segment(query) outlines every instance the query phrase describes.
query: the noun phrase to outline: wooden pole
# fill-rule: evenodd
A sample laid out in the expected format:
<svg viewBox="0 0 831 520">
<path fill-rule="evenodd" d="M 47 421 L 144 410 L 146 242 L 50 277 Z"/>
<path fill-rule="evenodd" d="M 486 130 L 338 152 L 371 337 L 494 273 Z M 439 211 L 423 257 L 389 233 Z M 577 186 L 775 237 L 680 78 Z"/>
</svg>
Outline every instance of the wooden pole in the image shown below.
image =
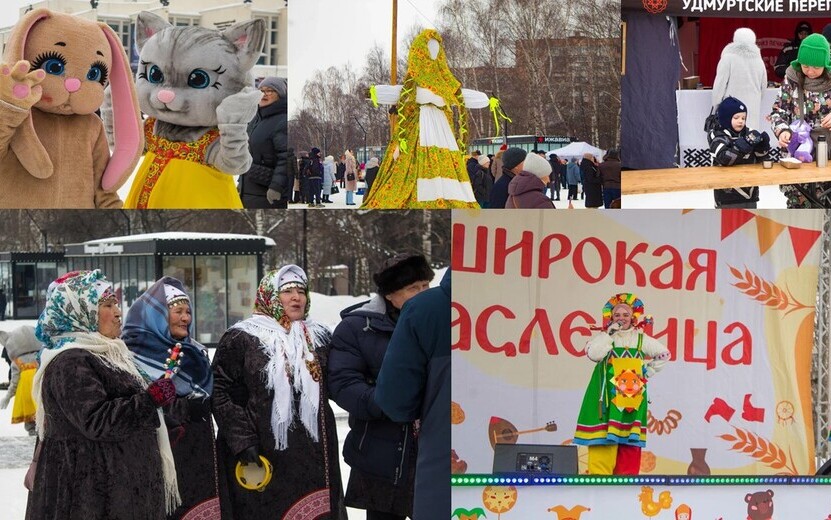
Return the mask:
<svg viewBox="0 0 831 520">
<path fill-rule="evenodd" d="M 394 86 L 397 84 L 397 4 L 397 0 L 392 0 L 392 23 L 391 60 L 391 80 L 390 84 Z M 389 115 L 390 125 L 391 139 L 394 139 L 396 131 L 397 114 L 393 113 Z"/>
</svg>

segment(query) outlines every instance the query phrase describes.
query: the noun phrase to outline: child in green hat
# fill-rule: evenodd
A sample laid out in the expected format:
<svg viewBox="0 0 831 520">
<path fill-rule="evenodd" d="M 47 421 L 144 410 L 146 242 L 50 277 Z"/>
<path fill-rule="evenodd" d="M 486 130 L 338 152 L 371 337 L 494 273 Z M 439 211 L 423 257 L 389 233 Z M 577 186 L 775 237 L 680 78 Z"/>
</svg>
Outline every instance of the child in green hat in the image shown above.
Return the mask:
<svg viewBox="0 0 831 520">
<path fill-rule="evenodd" d="M 790 124 L 800 119 L 811 127 L 811 138 L 816 142 L 819 135 L 824 133 L 829 141 L 831 125 L 831 51 L 828 40 L 821 34 L 816 33 L 808 36 L 801 42 L 796 59 L 786 71 L 785 80 L 775 101 L 770 116 L 773 132 L 777 139 L 780 148 L 787 148 L 792 136 Z M 822 207 L 826 202 L 814 197 L 814 192 L 823 193 L 831 187 L 830 183 L 815 183 L 815 189 L 808 190 L 807 184 L 801 191 L 794 185 L 787 185 L 781 187 L 787 198 L 787 207 L 792 208 L 809 208 Z"/>
</svg>

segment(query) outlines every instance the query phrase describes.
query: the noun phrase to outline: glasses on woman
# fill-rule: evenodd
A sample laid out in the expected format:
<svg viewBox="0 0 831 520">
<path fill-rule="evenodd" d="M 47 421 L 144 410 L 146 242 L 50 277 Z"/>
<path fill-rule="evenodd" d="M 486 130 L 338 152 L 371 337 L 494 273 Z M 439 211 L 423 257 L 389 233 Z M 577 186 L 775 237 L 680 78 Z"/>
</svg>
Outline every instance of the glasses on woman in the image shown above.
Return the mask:
<svg viewBox="0 0 831 520">
<path fill-rule="evenodd" d="M 264 89 L 260 89 L 260 92 L 264 95 L 276 95 L 277 93 L 277 92 L 271 89 L 266 89 L 268 88 Z"/>
</svg>

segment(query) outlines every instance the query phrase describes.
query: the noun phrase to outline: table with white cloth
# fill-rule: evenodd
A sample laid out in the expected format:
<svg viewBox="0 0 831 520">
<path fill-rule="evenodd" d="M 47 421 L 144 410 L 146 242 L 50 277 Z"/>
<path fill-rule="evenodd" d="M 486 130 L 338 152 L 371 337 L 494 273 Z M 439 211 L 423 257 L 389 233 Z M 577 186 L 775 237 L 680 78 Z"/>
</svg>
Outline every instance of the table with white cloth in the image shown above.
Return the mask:
<svg viewBox="0 0 831 520">
<path fill-rule="evenodd" d="M 707 139 L 707 133 L 703 130 L 705 121 L 709 114 L 712 107 L 712 90 L 676 90 L 676 100 L 678 112 L 678 130 L 681 165 L 685 167 L 711 166 L 712 162 Z M 767 88 L 763 93 L 760 108 L 761 128 L 752 128 L 761 132 L 765 132 L 769 135 L 772 145 L 771 156 L 773 160 L 778 160 L 778 153 L 777 142 L 766 119 L 770 113 L 774 102 L 779 92 L 779 88 Z"/>
</svg>

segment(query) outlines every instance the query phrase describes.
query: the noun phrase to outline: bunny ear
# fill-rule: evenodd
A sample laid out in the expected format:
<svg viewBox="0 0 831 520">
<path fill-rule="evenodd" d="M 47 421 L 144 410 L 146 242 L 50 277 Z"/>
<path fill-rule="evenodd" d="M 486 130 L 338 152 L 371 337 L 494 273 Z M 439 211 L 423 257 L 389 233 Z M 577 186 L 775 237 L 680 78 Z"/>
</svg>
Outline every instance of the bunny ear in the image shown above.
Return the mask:
<svg viewBox="0 0 831 520">
<path fill-rule="evenodd" d="M 30 113 L 20 126 L 12 137 L 10 144 L 12 151 L 25 170 L 29 172 L 34 178 L 49 178 L 53 172 L 53 165 L 49 156 L 35 131 Z M 25 47 L 29 32 L 36 23 L 51 16 L 52 12 L 44 8 L 39 8 L 26 13 L 16 24 L 7 42 L 3 62 L 12 65 L 23 59 Z"/>
<path fill-rule="evenodd" d="M 112 156 L 108 162 L 101 182 L 103 190 L 110 191 L 118 188 L 124 183 L 132 172 L 144 148 L 144 139 L 138 102 L 129 62 L 119 39 L 107 24 L 99 22 L 99 26 L 103 32 L 111 48 L 112 62 L 110 81 L 110 89 L 112 98 L 114 133 L 115 143 Z"/>
<path fill-rule="evenodd" d="M 147 11 L 141 11 L 137 17 L 136 24 L 136 42 L 139 52 L 143 48 L 144 44 L 154 35 L 164 29 L 172 26 L 166 20 L 151 12 Z"/>
<path fill-rule="evenodd" d="M 222 36 L 232 42 L 237 49 L 237 55 L 240 61 L 242 70 L 249 70 L 254 66 L 262 51 L 265 41 L 265 21 L 261 19 L 256 19 L 236 24 L 223 31 Z"/>
</svg>

